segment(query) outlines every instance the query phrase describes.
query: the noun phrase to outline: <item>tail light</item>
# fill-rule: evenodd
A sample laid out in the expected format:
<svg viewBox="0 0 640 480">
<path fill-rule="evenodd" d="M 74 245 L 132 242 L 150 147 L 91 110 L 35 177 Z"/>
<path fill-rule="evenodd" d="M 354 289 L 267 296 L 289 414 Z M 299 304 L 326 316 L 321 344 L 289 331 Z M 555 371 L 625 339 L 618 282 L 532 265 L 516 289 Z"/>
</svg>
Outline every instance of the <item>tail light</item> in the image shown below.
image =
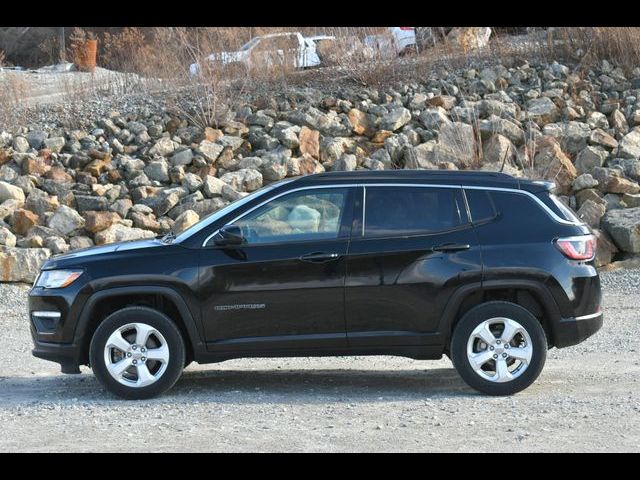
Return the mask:
<svg viewBox="0 0 640 480">
<path fill-rule="evenodd" d="M 399 26 L 400 30 L 407 31 L 412 30 L 415 28 L 413 27 L 400 27 Z"/>
<path fill-rule="evenodd" d="M 583 236 L 577 236 L 560 238 L 555 241 L 556 245 L 561 252 L 568 258 L 574 260 L 590 260 L 595 256 L 596 246 L 595 236 L 591 235 L 585 235 Z"/>
</svg>

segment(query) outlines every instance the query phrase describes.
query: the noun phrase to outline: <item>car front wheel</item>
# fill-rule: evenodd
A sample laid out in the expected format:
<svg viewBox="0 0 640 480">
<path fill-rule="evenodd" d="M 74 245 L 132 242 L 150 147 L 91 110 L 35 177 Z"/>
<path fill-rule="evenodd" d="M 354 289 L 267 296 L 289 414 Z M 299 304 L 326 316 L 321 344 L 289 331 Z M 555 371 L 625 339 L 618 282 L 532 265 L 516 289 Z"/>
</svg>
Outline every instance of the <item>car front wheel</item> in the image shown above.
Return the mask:
<svg viewBox="0 0 640 480">
<path fill-rule="evenodd" d="M 491 395 L 512 395 L 526 388 L 534 382 L 541 372 L 546 359 L 547 345 L 545 333 L 538 319 L 526 309 L 516 304 L 494 300 L 474 307 L 461 318 L 454 331 L 451 343 L 451 358 L 456 369 L 468 385 L 483 393 Z"/>
<path fill-rule="evenodd" d="M 99 325 L 94 334 L 90 346 L 90 365 L 101 384 L 110 392 L 125 399 L 138 399 L 149 398 L 160 394 L 171 388 L 181 375 L 185 361 L 185 345 L 179 330 L 171 319 L 161 312 L 145 307 L 127 307 L 110 315 Z"/>
</svg>

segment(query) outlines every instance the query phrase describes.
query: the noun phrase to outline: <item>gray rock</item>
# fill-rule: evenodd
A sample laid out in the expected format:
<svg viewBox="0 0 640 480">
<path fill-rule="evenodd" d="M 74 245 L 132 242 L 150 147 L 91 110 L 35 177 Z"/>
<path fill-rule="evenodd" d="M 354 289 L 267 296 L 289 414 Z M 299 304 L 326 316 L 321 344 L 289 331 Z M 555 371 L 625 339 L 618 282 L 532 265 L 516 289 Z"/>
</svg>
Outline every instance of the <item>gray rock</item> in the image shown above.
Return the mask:
<svg viewBox="0 0 640 480">
<path fill-rule="evenodd" d="M 30 148 L 29 143 L 25 137 L 21 136 L 16 136 L 13 140 L 13 148 L 16 152 L 21 153 L 26 153 Z"/>
<path fill-rule="evenodd" d="M 628 208 L 631 208 L 640 207 L 640 194 L 635 194 L 625 193 L 622 198 L 622 200 Z"/>
<path fill-rule="evenodd" d="M 174 152 L 178 148 L 179 144 L 167 137 L 162 137 L 153 145 L 149 151 L 150 155 L 168 156 Z"/>
<path fill-rule="evenodd" d="M 618 248 L 625 252 L 636 253 L 640 253 L 640 207 L 634 208 L 613 210 L 606 213 L 602 219 L 602 223 L 603 229 L 611 236 Z"/>
<path fill-rule="evenodd" d="M 32 131 L 25 135 L 30 147 L 37 150 L 44 146 L 44 142 L 48 135 L 47 133 L 40 131 Z"/>
<path fill-rule="evenodd" d="M 65 205 L 61 205 L 54 213 L 48 221 L 48 227 L 56 231 L 64 236 L 67 236 L 84 227 L 85 221 L 83 217 L 76 211 Z"/>
<path fill-rule="evenodd" d="M 7 227 L 0 226 L 0 244 L 9 247 L 16 247 L 16 237 Z"/>
<path fill-rule="evenodd" d="M 133 204 L 131 200 L 127 198 L 123 199 L 119 199 L 115 201 L 109 206 L 109 210 L 119 214 L 122 218 L 126 218 L 129 210 L 132 208 Z"/>
<path fill-rule="evenodd" d="M 26 248 L 0 247 L 0 263 L 4 267 L 0 269 L 0 281 L 33 283 L 39 272 L 43 262 L 51 256 L 51 250 L 44 248 Z"/>
<path fill-rule="evenodd" d="M 502 135 L 509 139 L 514 145 L 519 146 L 523 144 L 525 140 L 525 134 L 522 128 L 512 121 L 507 119 L 503 119 L 494 116 L 488 119 L 480 120 L 479 125 L 480 134 L 483 140 L 487 139 L 496 134 Z"/>
<path fill-rule="evenodd" d="M 457 159 L 456 165 L 464 164 L 469 166 L 476 159 L 475 146 L 475 136 L 472 126 L 461 122 L 450 122 L 441 127 L 438 144 L 441 150 L 443 150 L 447 153 L 451 153 Z"/>
<path fill-rule="evenodd" d="M 601 147 L 587 146 L 578 154 L 575 160 L 575 166 L 579 174 L 580 173 L 587 173 L 592 171 L 596 167 L 602 167 L 609 155 L 605 149 Z"/>
<path fill-rule="evenodd" d="M 237 171 L 224 174 L 220 179 L 224 182 L 231 186 L 234 190 L 244 192 L 251 192 L 260 188 L 263 184 L 263 178 L 261 173 L 255 170 L 247 169 L 241 169 Z"/>
<path fill-rule="evenodd" d="M 549 97 L 541 97 L 540 98 L 532 99 L 527 102 L 526 110 L 528 117 L 540 126 L 543 126 L 549 123 L 554 122 L 558 119 L 560 113 L 559 109 Z"/>
<path fill-rule="evenodd" d="M 399 107 L 393 109 L 387 114 L 383 116 L 381 123 L 381 129 L 391 131 L 395 131 L 401 128 L 407 124 L 411 119 L 411 114 L 409 110 L 403 107 Z"/>
<path fill-rule="evenodd" d="M 440 107 L 432 109 L 428 109 L 421 113 L 419 117 L 422 124 L 428 129 L 439 130 L 441 126 L 451 122 L 447 114 L 446 110 Z"/>
<path fill-rule="evenodd" d="M 84 236 L 75 236 L 70 238 L 69 244 L 70 250 L 77 250 L 82 249 L 89 248 L 94 246 L 94 242 L 90 237 Z"/>
<path fill-rule="evenodd" d="M 5 164 L 0 167 L 0 181 L 8 183 L 12 183 L 20 174 L 17 168 L 17 166 L 12 169 L 11 165 Z"/>
<path fill-rule="evenodd" d="M 577 192 L 578 191 L 586 189 L 594 188 L 598 186 L 598 181 L 593 178 L 591 174 L 586 173 L 580 175 L 573 181 L 572 185 L 572 189 Z"/>
<path fill-rule="evenodd" d="M 300 129 L 300 127 L 291 125 L 287 122 L 278 122 L 271 131 L 271 135 L 278 140 L 285 147 L 291 149 L 297 148 L 300 144 L 298 137 L 298 132 Z"/>
<path fill-rule="evenodd" d="M 543 134 L 552 136 L 558 139 L 563 150 L 570 153 L 578 153 L 586 147 L 591 134 L 591 130 L 587 124 L 581 122 L 571 121 L 570 122 L 552 123 L 545 125 L 543 129 Z"/>
<path fill-rule="evenodd" d="M 207 175 L 204 180 L 203 185 L 203 191 L 205 195 L 210 198 L 220 196 L 222 193 L 222 189 L 227 184 L 215 176 Z"/>
<path fill-rule="evenodd" d="M 6 182 L 0 181 L 0 204 L 6 200 L 10 199 L 14 199 L 23 202 L 25 201 L 25 196 L 24 191 L 20 188 L 16 186 L 10 184 Z"/>
<path fill-rule="evenodd" d="M 282 159 L 264 161 L 260 166 L 260 170 L 262 174 L 264 180 L 269 182 L 276 181 L 280 180 L 286 177 L 287 173 L 287 158 Z"/>
<path fill-rule="evenodd" d="M 60 153 L 64 147 L 66 143 L 65 137 L 52 137 L 44 140 L 44 146 L 48 149 L 55 153 Z"/>
<path fill-rule="evenodd" d="M 516 149 L 510 140 L 507 137 L 497 134 L 489 138 L 489 140 L 483 143 L 483 161 L 490 163 L 501 163 L 505 162 L 509 164 L 513 163 L 516 155 Z"/>
<path fill-rule="evenodd" d="M 47 237 L 44 241 L 44 247 L 50 249 L 53 254 L 57 254 L 66 253 L 70 248 L 63 238 L 56 236 Z"/>
<path fill-rule="evenodd" d="M 200 216 L 196 212 L 192 210 L 187 210 L 181 214 L 175 219 L 174 228 L 173 226 L 174 232 L 179 233 L 185 230 L 191 226 L 195 224 L 200 220 Z"/>
<path fill-rule="evenodd" d="M 351 154 L 343 154 L 339 159 L 335 161 L 332 167 L 332 171 L 352 171 L 356 169 L 357 165 L 357 159 L 355 155 Z"/>
<path fill-rule="evenodd" d="M 582 204 L 577 213 L 577 216 L 586 223 L 593 228 L 599 227 L 600 220 L 605 213 L 606 209 L 604 205 L 595 202 L 591 200 L 588 200 Z"/>
<path fill-rule="evenodd" d="M 164 158 L 159 160 L 153 161 L 144 167 L 144 172 L 149 179 L 153 181 L 165 182 L 169 182 L 169 167 L 167 162 Z M 171 159 L 175 158 L 175 154 Z"/>
<path fill-rule="evenodd" d="M 170 161 L 173 166 L 188 165 L 192 163 L 194 157 L 193 153 L 191 149 L 186 149 L 177 152 L 172 155 Z"/>
<path fill-rule="evenodd" d="M 94 238 L 96 245 L 100 245 L 118 242 L 149 238 L 153 238 L 156 234 L 152 231 L 129 227 L 119 223 L 114 223 L 108 228 L 97 233 Z"/>
<path fill-rule="evenodd" d="M 618 147 L 617 156 L 624 158 L 636 159 L 640 158 L 640 127 L 635 127 L 632 131 L 625 135 L 619 143 Z"/>
<path fill-rule="evenodd" d="M 186 173 L 182 182 L 182 186 L 188 189 L 192 193 L 198 190 L 202 187 L 203 183 L 201 178 L 195 174 L 191 173 Z"/>
<path fill-rule="evenodd" d="M 211 142 L 207 140 L 203 140 L 198 147 L 198 152 L 208 161 L 212 163 L 215 162 L 224 148 L 223 146 L 218 143 Z"/>
<path fill-rule="evenodd" d="M 78 212 L 93 211 L 103 211 L 108 209 L 109 204 L 108 200 L 104 197 L 95 196 L 89 195 L 75 195 L 76 207 Z"/>
</svg>

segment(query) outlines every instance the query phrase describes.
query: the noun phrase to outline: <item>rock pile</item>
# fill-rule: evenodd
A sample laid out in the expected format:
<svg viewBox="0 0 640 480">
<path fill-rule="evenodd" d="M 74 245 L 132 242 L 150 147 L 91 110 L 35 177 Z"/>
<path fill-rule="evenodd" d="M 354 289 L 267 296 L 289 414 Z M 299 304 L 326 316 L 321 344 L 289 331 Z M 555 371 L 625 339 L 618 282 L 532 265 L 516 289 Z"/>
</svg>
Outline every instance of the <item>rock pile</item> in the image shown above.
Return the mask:
<svg viewBox="0 0 640 480">
<path fill-rule="evenodd" d="M 593 228 L 599 240 L 598 264 L 609 263 L 617 251 L 640 254 L 640 69 L 629 75 L 605 62 L 599 70 L 578 75 L 562 64 L 501 66 L 441 73 L 436 77 L 384 91 L 349 87 L 331 95 L 312 88 L 297 88 L 265 105 L 244 105 L 217 128 L 203 128 L 160 111 L 141 113 L 113 113 L 94 120 L 90 128 L 79 130 L 52 128 L 6 128 L 0 134 L 0 280 L 30 282 L 44 257 L 75 249 L 183 230 L 210 213 L 266 184 L 288 177 L 335 170 L 411 168 L 503 170 L 514 175 L 555 180 L 561 198 Z"/>
</svg>

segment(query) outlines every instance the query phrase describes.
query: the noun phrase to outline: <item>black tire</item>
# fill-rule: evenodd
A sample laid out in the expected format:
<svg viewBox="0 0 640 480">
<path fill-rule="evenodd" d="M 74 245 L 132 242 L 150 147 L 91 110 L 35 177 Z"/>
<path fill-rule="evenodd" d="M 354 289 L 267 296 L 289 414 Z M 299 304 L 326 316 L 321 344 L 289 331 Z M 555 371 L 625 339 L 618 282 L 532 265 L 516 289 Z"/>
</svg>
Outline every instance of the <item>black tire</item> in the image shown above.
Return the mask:
<svg viewBox="0 0 640 480">
<path fill-rule="evenodd" d="M 538 319 L 526 309 L 516 304 L 500 301 L 493 301 L 476 306 L 466 313 L 456 325 L 452 338 L 450 348 L 451 359 L 456 369 L 465 382 L 473 388 L 485 394 L 497 396 L 511 395 L 523 390 L 533 383 L 541 372 L 546 360 L 547 350 L 547 342 L 545 333 Z M 474 329 L 483 322 L 494 317 L 503 317 L 515 320 L 524 328 L 530 337 L 533 349 L 530 362 L 526 369 L 518 376 L 512 380 L 502 383 L 498 383 L 481 377 L 473 368 L 467 356 L 467 344 Z"/>
<path fill-rule="evenodd" d="M 150 308 L 135 306 L 119 310 L 110 315 L 98 326 L 91 340 L 89 355 L 91 368 L 99 381 L 107 390 L 115 395 L 125 399 L 146 399 L 162 394 L 171 388 L 180 377 L 186 361 L 184 340 L 176 324 L 166 314 Z M 153 383 L 147 386 L 139 387 L 128 386 L 118 382 L 108 371 L 104 356 L 104 350 L 110 335 L 120 327 L 134 322 L 139 322 L 149 325 L 158 331 L 166 340 L 169 351 L 169 359 L 164 373 Z"/>
</svg>

